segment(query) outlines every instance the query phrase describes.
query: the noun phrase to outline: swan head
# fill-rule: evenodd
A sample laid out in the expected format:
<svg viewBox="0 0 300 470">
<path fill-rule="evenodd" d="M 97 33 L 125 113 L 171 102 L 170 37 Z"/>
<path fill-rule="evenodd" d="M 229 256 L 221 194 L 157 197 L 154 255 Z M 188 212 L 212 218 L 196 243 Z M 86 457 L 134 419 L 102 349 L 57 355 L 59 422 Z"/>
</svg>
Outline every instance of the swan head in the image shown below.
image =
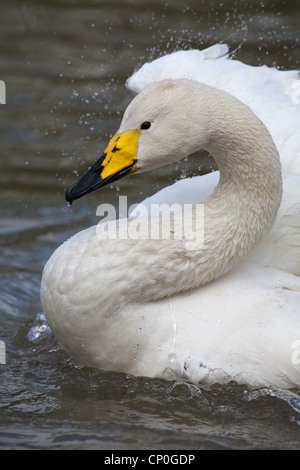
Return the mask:
<svg viewBox="0 0 300 470">
<path fill-rule="evenodd" d="M 102 187 L 132 173 L 148 171 L 176 161 L 206 146 L 208 131 L 208 112 L 201 98 L 203 94 L 203 86 L 193 80 L 183 79 L 175 80 L 165 80 L 153 83 L 144 88 L 132 101 L 125 111 L 119 130 L 111 139 L 104 153 L 80 180 L 75 183 L 68 191 L 66 195 L 67 201 L 71 202 L 90 192 Z"/>
</svg>

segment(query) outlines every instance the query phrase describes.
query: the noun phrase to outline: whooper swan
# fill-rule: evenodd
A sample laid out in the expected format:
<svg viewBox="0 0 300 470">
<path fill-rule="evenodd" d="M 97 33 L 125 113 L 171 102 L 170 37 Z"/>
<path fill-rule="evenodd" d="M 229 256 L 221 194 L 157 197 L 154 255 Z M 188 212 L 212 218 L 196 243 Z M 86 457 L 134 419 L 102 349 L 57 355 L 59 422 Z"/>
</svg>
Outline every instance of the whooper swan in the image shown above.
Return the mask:
<svg viewBox="0 0 300 470">
<path fill-rule="evenodd" d="M 166 72 L 173 60 L 175 53 L 145 66 L 129 80 L 128 86 L 139 92 L 126 109 L 119 129 L 110 142 L 104 154 L 67 193 L 67 199 L 71 201 L 129 174 L 147 171 L 176 161 L 200 149 L 206 149 L 216 160 L 220 172 L 181 181 L 145 201 L 146 208 L 155 202 L 206 203 L 199 213 L 190 207 L 184 214 L 187 228 L 180 239 L 174 236 L 181 219 L 174 217 L 171 225 L 162 223 L 162 237 L 149 237 L 149 218 L 141 210 L 117 223 L 118 237 L 108 236 L 116 233 L 116 222 L 106 224 L 106 237 L 99 237 L 99 227 L 94 226 L 76 234 L 57 249 L 46 264 L 42 278 L 41 297 L 45 315 L 61 346 L 79 362 L 88 366 L 152 377 L 180 374 L 194 382 L 223 383 L 233 380 L 253 386 L 267 386 L 288 388 L 300 385 L 300 306 L 299 257 L 299 183 L 297 149 L 292 137 L 277 136 L 274 143 L 265 120 L 229 92 L 200 82 L 186 66 L 181 69 L 178 55 L 177 67 Z M 235 61 L 218 57 L 218 45 L 205 51 L 202 63 L 234 64 L 238 73 Z M 128 236 L 128 227 L 139 220 L 139 238 Z M 295 151 L 285 159 L 281 152 L 280 141 Z M 290 86 L 290 77 L 284 71 L 278 82 Z M 195 237 L 194 225 L 203 230 L 203 237 Z M 151 227 L 161 223 L 160 217 L 150 219 Z M 281 133 L 286 132 L 286 123 L 282 121 Z M 242 80 L 235 88 L 243 90 Z M 270 69 L 262 69 L 261 74 L 268 74 Z M 266 92 L 266 102 L 270 103 L 270 96 Z M 290 107 L 291 97 L 285 94 Z"/>
</svg>

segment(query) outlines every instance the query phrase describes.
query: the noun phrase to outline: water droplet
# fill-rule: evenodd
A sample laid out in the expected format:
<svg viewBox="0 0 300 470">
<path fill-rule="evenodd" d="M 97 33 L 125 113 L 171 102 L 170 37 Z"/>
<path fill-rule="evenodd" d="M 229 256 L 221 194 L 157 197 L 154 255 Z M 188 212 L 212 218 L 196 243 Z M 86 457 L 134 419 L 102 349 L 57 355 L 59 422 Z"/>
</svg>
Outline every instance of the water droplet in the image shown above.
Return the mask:
<svg viewBox="0 0 300 470">
<path fill-rule="evenodd" d="M 34 324 L 30 329 L 27 334 L 27 339 L 31 342 L 36 342 L 48 337 L 52 334 L 52 332 L 46 321 L 44 314 L 40 313 L 36 315 L 36 318 Z"/>
</svg>

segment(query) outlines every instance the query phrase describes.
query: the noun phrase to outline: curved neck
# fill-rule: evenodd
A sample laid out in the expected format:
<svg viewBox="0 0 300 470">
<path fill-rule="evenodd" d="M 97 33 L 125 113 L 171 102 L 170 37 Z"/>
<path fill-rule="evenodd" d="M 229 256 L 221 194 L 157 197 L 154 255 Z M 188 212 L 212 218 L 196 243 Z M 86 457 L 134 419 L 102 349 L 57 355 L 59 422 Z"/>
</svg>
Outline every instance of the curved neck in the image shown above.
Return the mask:
<svg viewBox="0 0 300 470">
<path fill-rule="evenodd" d="M 205 100 L 201 104 L 199 113 L 206 109 L 209 119 L 206 132 L 206 143 L 200 142 L 204 135 L 194 133 L 193 147 L 204 148 L 212 154 L 218 164 L 220 172 L 220 180 L 214 192 L 204 206 L 204 243 L 191 250 L 182 251 L 182 247 L 172 247 L 179 252 L 175 269 L 182 274 L 175 277 L 165 270 L 167 251 L 157 256 L 156 264 L 160 288 L 152 287 L 145 295 L 152 299 L 160 298 L 199 286 L 219 277 L 230 270 L 242 260 L 260 240 L 275 220 L 281 202 L 282 188 L 281 167 L 278 152 L 269 133 L 261 121 L 254 115 L 250 109 L 228 94 L 209 88 L 205 93 Z M 197 119 L 197 114 L 193 114 L 194 122 L 201 122 L 201 118 Z M 175 256 L 170 245 L 170 252 Z M 181 269 L 176 265 L 181 264 Z"/>
<path fill-rule="evenodd" d="M 207 240 L 207 246 L 213 255 L 210 276 L 206 276 L 207 280 L 213 279 L 229 270 L 247 255 L 273 223 L 276 217 L 280 205 L 282 193 L 282 183 L 280 159 L 275 145 L 268 131 L 263 124 L 253 113 L 249 108 L 231 96 L 221 92 L 217 99 L 209 100 L 209 113 L 211 117 L 209 125 L 209 137 L 206 148 L 214 156 L 220 171 L 220 181 L 212 196 L 207 203 L 205 211 L 204 251 Z"/>
<path fill-rule="evenodd" d="M 191 87 L 199 92 L 196 100 L 193 94 L 188 107 L 188 120 L 192 125 L 177 131 L 187 138 L 186 144 L 191 152 L 204 148 L 212 154 L 218 164 L 220 172 L 220 181 L 213 194 L 204 206 L 204 244 L 201 236 L 191 250 L 187 249 L 185 240 L 142 240 L 137 246 L 138 253 L 143 253 L 143 256 L 133 256 L 132 261 L 134 268 L 131 273 L 130 288 L 132 299 L 141 302 L 158 299 L 197 287 L 221 276 L 240 262 L 263 236 L 275 219 L 281 200 L 282 186 L 280 161 L 277 150 L 269 133 L 265 127 L 250 109 L 228 94 L 212 88 L 196 84 Z M 128 298 L 127 283 L 124 288 L 124 303 Z"/>
</svg>

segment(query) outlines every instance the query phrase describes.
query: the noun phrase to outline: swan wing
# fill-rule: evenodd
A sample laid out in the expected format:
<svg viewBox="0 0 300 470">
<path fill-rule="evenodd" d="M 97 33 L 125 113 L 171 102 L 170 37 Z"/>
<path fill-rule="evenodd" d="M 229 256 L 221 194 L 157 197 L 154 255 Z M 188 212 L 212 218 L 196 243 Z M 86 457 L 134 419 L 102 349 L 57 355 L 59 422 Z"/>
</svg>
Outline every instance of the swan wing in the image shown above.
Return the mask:
<svg viewBox="0 0 300 470">
<path fill-rule="evenodd" d="M 173 184 L 164 188 L 153 195 L 147 198 L 137 205 L 130 214 L 132 216 L 138 215 L 142 209 L 141 206 L 150 212 L 152 204 L 160 204 L 165 203 L 171 206 L 177 203 L 182 209 L 184 204 L 202 204 L 210 197 L 219 180 L 219 171 L 215 171 L 204 175 L 178 180 Z"/>
</svg>

